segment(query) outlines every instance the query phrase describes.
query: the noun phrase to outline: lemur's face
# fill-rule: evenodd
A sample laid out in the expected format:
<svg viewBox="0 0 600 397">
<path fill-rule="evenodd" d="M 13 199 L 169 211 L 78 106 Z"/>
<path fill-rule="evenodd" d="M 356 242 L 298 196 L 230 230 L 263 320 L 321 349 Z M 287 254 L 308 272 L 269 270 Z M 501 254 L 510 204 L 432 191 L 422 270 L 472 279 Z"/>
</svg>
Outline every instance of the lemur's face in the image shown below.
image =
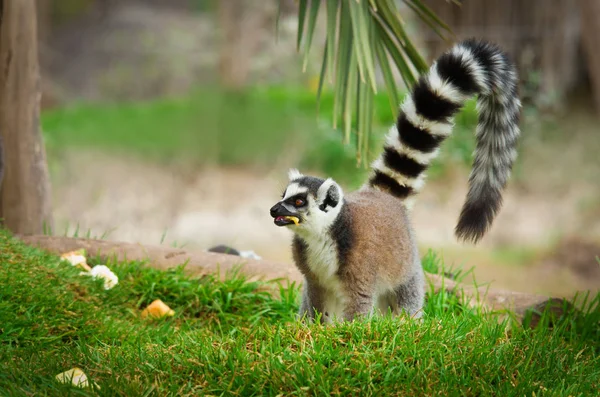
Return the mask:
<svg viewBox="0 0 600 397">
<path fill-rule="evenodd" d="M 335 219 L 342 205 L 343 194 L 339 185 L 332 180 L 302 175 L 296 170 L 290 170 L 289 175 L 289 183 L 282 195 L 282 199 L 269 210 L 276 226 L 289 226 L 293 231 L 301 234 L 306 233 L 322 233 Z"/>
</svg>

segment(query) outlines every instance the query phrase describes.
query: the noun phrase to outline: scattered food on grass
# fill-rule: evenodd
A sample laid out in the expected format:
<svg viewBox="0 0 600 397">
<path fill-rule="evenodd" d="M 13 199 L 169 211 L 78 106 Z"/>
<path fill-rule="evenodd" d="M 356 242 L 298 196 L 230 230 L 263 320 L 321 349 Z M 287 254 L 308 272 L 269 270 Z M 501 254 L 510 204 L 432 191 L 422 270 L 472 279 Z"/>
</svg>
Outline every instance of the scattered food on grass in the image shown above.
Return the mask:
<svg viewBox="0 0 600 397">
<path fill-rule="evenodd" d="M 91 267 L 87 263 L 84 249 L 79 249 L 81 250 L 72 251 L 65 253 L 61 255 L 61 259 L 70 263 L 71 265 L 76 266 L 86 271 L 90 271 Z"/>
<path fill-rule="evenodd" d="M 95 278 L 100 278 L 104 280 L 104 288 L 108 290 L 114 287 L 118 282 L 118 278 L 106 265 L 98 265 L 93 267 L 93 268 L 88 265 L 84 249 L 77 250 L 68 252 L 61 255 L 61 259 L 68 262 L 72 265 L 80 268 L 86 271 L 79 274 L 85 275 L 89 275 Z"/>
<path fill-rule="evenodd" d="M 154 300 L 147 308 L 143 310 L 141 315 L 143 319 L 149 315 L 152 317 L 159 318 L 165 316 L 172 316 L 176 313 L 167 305 L 159 299 Z"/>
<path fill-rule="evenodd" d="M 89 273 L 92 277 L 97 278 L 102 278 L 104 281 L 104 288 L 108 290 L 114 287 L 118 282 L 118 276 L 111 271 L 107 266 L 103 265 L 95 265 Z"/>
<path fill-rule="evenodd" d="M 57 380 L 62 383 L 70 383 L 75 386 L 84 388 L 91 386 L 86 375 L 79 367 L 75 367 L 71 369 L 56 375 Z M 94 386 L 99 389 L 100 388 L 94 381 Z"/>
<path fill-rule="evenodd" d="M 515 323 L 499 324 L 495 317 L 469 307 L 459 294 L 429 289 L 421 324 L 388 316 L 343 323 L 336 327 L 300 323 L 297 318 L 300 285 L 282 286 L 279 281 L 251 281 L 241 272 L 191 276 L 183 265 L 165 271 L 151 268 L 141 261 L 111 262 L 110 268 L 119 275 L 119 286 L 108 293 L 56 257 L 25 244 L 0 228 L 0 364 L 0 395 L 90 395 L 97 382 L 103 387 L 99 393 L 124 396 L 147 395 L 358 395 L 540 395 L 596 395 L 600 384 L 600 332 L 598 328 L 600 295 L 595 294 L 579 306 L 582 314 L 575 317 L 570 314 L 553 319 L 552 327 L 538 326 L 533 329 Z M 157 297 L 176 308 L 176 323 L 142 320 L 139 315 Z M 423 258 L 425 268 L 446 269 L 442 259 L 432 255 Z M 86 371 L 88 389 L 80 372 L 55 374 L 76 366 Z M 278 284 L 280 288 L 277 295 L 265 292 Z M 550 317 L 539 322 L 544 326 Z"/>
</svg>

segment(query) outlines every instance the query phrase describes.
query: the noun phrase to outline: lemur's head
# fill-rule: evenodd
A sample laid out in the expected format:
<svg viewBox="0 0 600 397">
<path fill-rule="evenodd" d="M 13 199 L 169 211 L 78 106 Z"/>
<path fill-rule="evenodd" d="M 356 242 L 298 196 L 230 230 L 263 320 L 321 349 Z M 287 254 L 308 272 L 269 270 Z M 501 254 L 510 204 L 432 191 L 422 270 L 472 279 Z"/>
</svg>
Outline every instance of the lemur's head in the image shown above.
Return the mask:
<svg viewBox="0 0 600 397">
<path fill-rule="evenodd" d="M 334 180 L 302 175 L 298 170 L 293 169 L 288 172 L 289 182 L 282 195 L 282 199 L 269 210 L 276 226 L 290 226 L 294 232 L 301 234 L 321 234 L 334 222 L 343 205 L 343 190 Z"/>
</svg>

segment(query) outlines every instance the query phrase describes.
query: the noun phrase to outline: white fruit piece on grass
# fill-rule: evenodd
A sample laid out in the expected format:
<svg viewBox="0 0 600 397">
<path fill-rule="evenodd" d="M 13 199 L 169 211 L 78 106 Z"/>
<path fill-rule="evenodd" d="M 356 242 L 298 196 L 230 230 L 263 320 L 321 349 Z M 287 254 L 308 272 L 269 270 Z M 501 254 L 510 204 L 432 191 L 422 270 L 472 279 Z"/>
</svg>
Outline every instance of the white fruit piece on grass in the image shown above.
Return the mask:
<svg viewBox="0 0 600 397">
<path fill-rule="evenodd" d="M 89 387 L 90 384 L 86 375 L 80 368 L 76 367 L 56 375 L 56 380 L 62 383 L 70 383 L 78 387 Z M 100 388 L 94 381 L 94 387 L 100 389 Z"/>
<path fill-rule="evenodd" d="M 111 271 L 107 266 L 103 265 L 98 265 L 93 267 L 89 273 L 92 277 L 97 278 L 102 278 L 104 281 L 104 288 L 108 290 L 112 288 L 119 283 L 118 276 Z"/>
</svg>

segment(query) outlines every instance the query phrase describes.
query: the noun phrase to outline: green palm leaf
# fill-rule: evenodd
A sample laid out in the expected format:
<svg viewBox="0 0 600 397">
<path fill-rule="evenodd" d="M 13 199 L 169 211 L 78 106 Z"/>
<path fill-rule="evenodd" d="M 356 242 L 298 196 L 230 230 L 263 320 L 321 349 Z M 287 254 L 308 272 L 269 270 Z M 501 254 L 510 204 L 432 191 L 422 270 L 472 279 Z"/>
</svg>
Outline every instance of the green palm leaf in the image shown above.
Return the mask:
<svg viewBox="0 0 600 397">
<path fill-rule="evenodd" d="M 318 18 L 318 12 L 324 7 L 326 14 L 326 37 L 317 96 L 318 103 L 326 79 L 333 89 L 334 103 L 333 126 L 338 128 L 338 120 L 341 120 L 344 142 L 349 143 L 353 127 L 357 140 L 357 163 L 366 167 L 369 163 L 368 154 L 369 150 L 368 143 L 373 121 L 373 97 L 377 93 L 376 70 L 381 70 L 386 91 L 389 96 L 393 114 L 397 114 L 399 102 L 397 84 L 393 76 L 394 68 L 408 87 L 414 84 L 419 74 L 425 71 L 428 65 L 412 43 L 407 33 L 395 0 L 325 0 L 322 8 L 320 0 L 299 0 L 298 33 L 297 39 L 298 51 L 303 43 L 304 69 L 308 61 L 308 55 Z M 451 35 L 449 27 L 442 21 L 420 0 L 402 0 L 418 17 L 440 36 Z"/>
</svg>

